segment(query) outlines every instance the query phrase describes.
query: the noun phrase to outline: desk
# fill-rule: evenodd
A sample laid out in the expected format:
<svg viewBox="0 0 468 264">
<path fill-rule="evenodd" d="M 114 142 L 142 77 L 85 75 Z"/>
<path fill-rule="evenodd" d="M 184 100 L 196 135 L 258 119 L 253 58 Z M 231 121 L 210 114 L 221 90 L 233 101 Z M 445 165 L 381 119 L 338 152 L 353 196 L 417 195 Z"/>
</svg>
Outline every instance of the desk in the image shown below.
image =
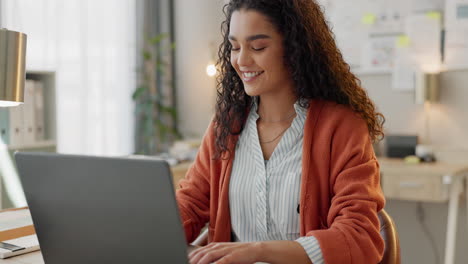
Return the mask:
<svg viewBox="0 0 468 264">
<path fill-rule="evenodd" d="M 3 264 L 44 264 L 44 261 L 42 255 L 40 251 L 36 251 L 34 252 L 33 252 L 21 255 L 6 259 L 0 259 L 0 263 Z M 193 246 L 189 246 L 189 252 L 196 248 Z"/>
<path fill-rule="evenodd" d="M 464 183 L 468 175 L 468 164 L 454 164 L 439 162 L 424 164 L 406 164 L 400 159 L 378 158 L 380 164 L 382 188 L 387 199 L 432 202 L 449 202 L 446 238 L 445 255 L 444 264 L 453 264 L 455 255 L 456 231 L 459 202 L 459 197 L 465 188 Z M 468 194 L 466 203 L 468 211 Z"/>
<path fill-rule="evenodd" d="M 6 259 L 0 259 L 0 263 L 3 264 L 44 264 L 44 261 L 42 255 L 40 251 L 37 251 L 13 257 Z"/>
<path fill-rule="evenodd" d="M 175 189 L 178 189 L 178 184 L 180 180 L 184 178 L 188 170 L 193 163 L 194 162 L 184 162 L 177 164 L 178 165 L 171 166 L 171 170 L 173 178 L 173 181 Z"/>
</svg>

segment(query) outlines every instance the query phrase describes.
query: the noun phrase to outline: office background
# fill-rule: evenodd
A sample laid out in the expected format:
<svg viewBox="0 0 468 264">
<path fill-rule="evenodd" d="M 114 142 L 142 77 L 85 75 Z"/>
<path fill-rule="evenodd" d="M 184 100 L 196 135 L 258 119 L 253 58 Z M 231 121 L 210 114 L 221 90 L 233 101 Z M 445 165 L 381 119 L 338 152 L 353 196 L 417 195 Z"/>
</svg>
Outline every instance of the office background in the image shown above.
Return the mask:
<svg viewBox="0 0 468 264">
<path fill-rule="evenodd" d="M 141 65 L 140 51 L 144 32 L 155 34 L 173 29 L 172 38 L 176 44 L 172 77 L 175 82 L 174 104 L 178 113 L 177 128 L 185 138 L 196 138 L 202 136 L 212 116 L 215 97 L 215 79 L 206 74 L 206 67 L 216 54 L 216 49 L 221 39 L 220 30 L 224 0 L 185 0 L 163 1 L 148 7 L 148 1 L 116 0 L 82 1 L 24 0 L 0 0 L 0 26 L 28 33 L 27 69 L 31 72 L 53 72 L 55 76 L 56 116 L 56 148 L 58 152 L 103 155 L 128 155 L 134 152 L 138 144 L 135 128 L 137 121 L 134 114 L 135 107 L 131 97 L 138 81 L 136 69 Z M 441 72 L 440 99 L 428 108 L 414 102 L 414 91 L 410 89 L 405 91 L 394 89 L 393 71 L 389 67 L 375 71 L 359 68 L 355 71 L 379 109 L 386 117 L 386 134 L 415 134 L 435 147 L 441 160 L 456 160 L 468 163 L 468 106 L 465 102 L 468 97 L 468 68 L 458 67 Z M 436 203 L 388 200 L 386 208 L 395 221 L 400 234 L 403 263 L 442 263 L 444 251 L 447 208 L 447 203 Z M 461 201 L 457 237 L 456 263 L 465 263 L 468 259 L 468 238 L 466 205 Z M 410 3 L 421 3 L 445 7 L 445 1 L 414 0 Z M 372 24 L 378 15 L 367 13 L 361 22 L 366 25 Z M 145 12 L 157 15 L 158 19 L 148 21 L 143 19 Z M 424 230 L 420 221 L 422 213 L 424 222 L 429 228 L 429 233 Z M 323 1 L 324 7 L 334 2 L 338 5 L 340 1 Z M 386 0 L 377 2 L 384 4 L 390 2 Z M 440 260 L 434 260 L 436 254 Z"/>
</svg>

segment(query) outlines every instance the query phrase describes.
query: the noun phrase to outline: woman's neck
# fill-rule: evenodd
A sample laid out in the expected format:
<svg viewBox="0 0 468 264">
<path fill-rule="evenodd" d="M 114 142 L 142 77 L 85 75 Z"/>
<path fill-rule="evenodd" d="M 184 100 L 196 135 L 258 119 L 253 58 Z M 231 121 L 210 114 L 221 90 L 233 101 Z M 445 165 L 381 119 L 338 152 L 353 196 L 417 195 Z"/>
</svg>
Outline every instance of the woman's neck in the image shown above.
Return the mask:
<svg viewBox="0 0 468 264">
<path fill-rule="evenodd" d="M 297 97 L 291 93 L 283 94 L 279 96 L 265 95 L 260 95 L 258 105 L 258 113 L 262 121 L 267 122 L 279 122 L 283 120 L 290 119 L 290 117 L 294 116 L 295 111 L 294 107 L 294 103 L 297 101 Z"/>
</svg>

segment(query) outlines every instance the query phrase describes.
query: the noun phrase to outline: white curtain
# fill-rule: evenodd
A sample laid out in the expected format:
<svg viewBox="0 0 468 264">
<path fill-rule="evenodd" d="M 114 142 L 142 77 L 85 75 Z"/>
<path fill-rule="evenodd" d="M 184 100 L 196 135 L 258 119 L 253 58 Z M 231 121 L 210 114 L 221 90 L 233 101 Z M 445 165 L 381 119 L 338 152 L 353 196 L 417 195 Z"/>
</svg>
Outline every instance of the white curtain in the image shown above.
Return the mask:
<svg viewBox="0 0 468 264">
<path fill-rule="evenodd" d="M 131 96 L 136 84 L 136 63 L 135 0 L 1 0 L 1 26 L 28 34 L 26 70 L 52 71 L 56 73 L 57 144 L 58 152 L 65 153 L 100 155 L 127 155 L 134 151 L 134 108 Z"/>
<path fill-rule="evenodd" d="M 51 71 L 56 73 L 56 119 L 57 151 L 63 153 L 102 155 L 127 155 L 134 151 L 134 109 L 131 96 L 136 84 L 135 59 L 136 49 L 135 0 L 0 0 L 0 26 L 28 34 L 26 62 L 26 71 Z M 5 145 L 0 147 L 0 169 L 8 196 L 14 207 L 24 206 L 26 203 L 22 189 Z"/>
</svg>

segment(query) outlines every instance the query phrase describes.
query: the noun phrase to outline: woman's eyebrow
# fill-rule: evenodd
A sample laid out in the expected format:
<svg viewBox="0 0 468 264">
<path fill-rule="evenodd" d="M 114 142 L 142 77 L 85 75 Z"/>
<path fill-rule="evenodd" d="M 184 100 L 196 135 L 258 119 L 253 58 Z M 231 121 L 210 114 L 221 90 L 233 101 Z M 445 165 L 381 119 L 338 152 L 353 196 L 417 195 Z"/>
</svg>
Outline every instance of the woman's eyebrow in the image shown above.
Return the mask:
<svg viewBox="0 0 468 264">
<path fill-rule="evenodd" d="M 249 42 L 260 39 L 270 39 L 271 37 L 265 34 L 255 34 L 257 35 L 253 35 L 246 38 L 246 41 Z M 229 40 L 236 41 L 238 40 L 234 37 L 235 36 L 230 35 L 228 36 Z"/>
</svg>

